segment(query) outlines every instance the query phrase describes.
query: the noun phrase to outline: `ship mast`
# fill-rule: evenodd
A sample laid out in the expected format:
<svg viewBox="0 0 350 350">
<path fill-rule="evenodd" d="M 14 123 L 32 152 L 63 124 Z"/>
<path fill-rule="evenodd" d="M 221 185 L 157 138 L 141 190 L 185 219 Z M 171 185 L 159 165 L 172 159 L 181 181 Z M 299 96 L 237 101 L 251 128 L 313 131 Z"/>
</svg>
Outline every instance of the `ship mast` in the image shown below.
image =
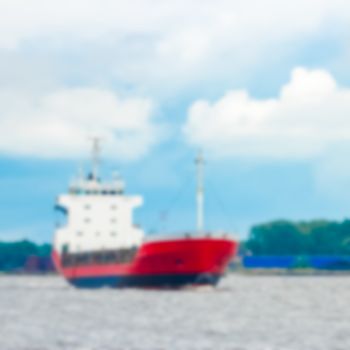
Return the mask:
<svg viewBox="0 0 350 350">
<path fill-rule="evenodd" d="M 204 186 L 203 182 L 204 174 L 204 160 L 203 156 L 202 151 L 199 151 L 197 156 L 195 160 L 196 165 L 197 177 L 197 189 L 196 193 L 197 207 L 197 231 L 198 233 L 202 233 L 204 228 Z"/>
<path fill-rule="evenodd" d="M 102 140 L 98 137 L 92 137 L 91 139 L 92 143 L 91 158 L 92 167 L 91 172 L 91 176 L 93 180 L 98 181 L 99 173 L 100 157 L 101 149 L 100 145 Z"/>
</svg>

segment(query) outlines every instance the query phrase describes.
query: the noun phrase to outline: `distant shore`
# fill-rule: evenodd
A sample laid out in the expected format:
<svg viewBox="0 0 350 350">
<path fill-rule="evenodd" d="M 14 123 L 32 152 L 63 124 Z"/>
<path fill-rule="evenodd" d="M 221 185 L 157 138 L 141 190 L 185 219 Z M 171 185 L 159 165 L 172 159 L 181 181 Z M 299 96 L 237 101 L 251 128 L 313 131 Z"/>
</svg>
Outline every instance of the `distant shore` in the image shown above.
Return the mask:
<svg viewBox="0 0 350 350">
<path fill-rule="evenodd" d="M 350 275 L 350 270 L 331 270 L 309 269 L 262 269 L 264 268 L 258 269 L 248 269 L 241 268 L 237 269 L 232 269 L 227 273 L 234 274 L 250 276 L 339 276 L 345 276 Z"/>
</svg>

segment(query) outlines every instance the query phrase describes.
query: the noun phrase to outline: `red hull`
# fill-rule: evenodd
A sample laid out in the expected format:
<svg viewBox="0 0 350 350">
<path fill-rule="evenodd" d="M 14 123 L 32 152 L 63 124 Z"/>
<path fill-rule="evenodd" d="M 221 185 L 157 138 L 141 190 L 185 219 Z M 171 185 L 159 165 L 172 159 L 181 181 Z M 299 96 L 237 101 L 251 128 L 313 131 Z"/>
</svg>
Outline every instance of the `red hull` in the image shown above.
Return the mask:
<svg viewBox="0 0 350 350">
<path fill-rule="evenodd" d="M 185 238 L 183 239 L 163 240 L 147 242 L 140 247 L 134 260 L 127 264 L 105 264 L 103 265 L 91 264 L 83 266 L 67 267 L 62 267 L 60 257 L 57 252 L 53 252 L 53 257 L 57 270 L 68 280 L 74 284 L 74 281 L 92 281 L 92 279 L 102 281 L 108 281 L 107 285 L 119 286 L 138 285 L 137 280 L 141 286 L 160 284 L 165 284 L 170 287 L 173 282 L 178 285 L 183 283 L 190 284 L 193 282 L 191 276 L 195 279 L 201 276 L 215 276 L 215 280 L 218 280 L 237 251 L 237 242 L 229 239 L 211 238 Z M 118 283 L 121 282 L 129 281 L 131 283 Z"/>
</svg>

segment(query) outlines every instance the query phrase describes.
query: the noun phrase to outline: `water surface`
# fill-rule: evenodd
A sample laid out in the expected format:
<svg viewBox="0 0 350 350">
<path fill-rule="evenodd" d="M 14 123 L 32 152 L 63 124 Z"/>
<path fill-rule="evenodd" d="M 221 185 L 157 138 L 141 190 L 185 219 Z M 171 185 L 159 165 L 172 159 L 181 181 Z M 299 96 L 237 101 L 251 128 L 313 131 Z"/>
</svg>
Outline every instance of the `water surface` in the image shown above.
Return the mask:
<svg viewBox="0 0 350 350">
<path fill-rule="evenodd" d="M 217 289 L 173 291 L 115 290 L 75 290 L 58 277 L 22 277 L 0 276 L 0 350 L 56 350 L 60 349 L 77 350 L 199 349 L 250 350 L 350 350 L 350 276 L 322 277 L 250 276 L 231 275 L 223 280 Z"/>
</svg>

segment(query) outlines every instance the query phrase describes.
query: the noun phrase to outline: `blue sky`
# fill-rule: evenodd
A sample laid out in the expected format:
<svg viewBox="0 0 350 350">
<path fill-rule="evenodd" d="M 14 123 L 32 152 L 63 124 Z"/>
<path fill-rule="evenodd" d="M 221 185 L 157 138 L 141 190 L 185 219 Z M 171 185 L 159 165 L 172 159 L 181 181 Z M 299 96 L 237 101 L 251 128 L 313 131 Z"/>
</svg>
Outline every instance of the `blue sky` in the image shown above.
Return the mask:
<svg viewBox="0 0 350 350">
<path fill-rule="evenodd" d="M 8 240 L 28 237 L 40 241 L 50 241 L 55 221 L 53 206 L 57 195 L 66 189 L 69 180 L 81 164 L 88 168 L 89 136 L 98 135 L 103 138 L 105 176 L 114 169 L 119 169 L 127 181 L 128 192 L 144 195 L 145 205 L 136 212 L 136 219 L 148 232 L 180 230 L 194 227 L 194 157 L 197 149 L 202 148 L 206 154 L 207 228 L 235 230 L 240 237 L 245 237 L 253 224 L 279 218 L 302 220 L 321 218 L 339 220 L 346 218 L 350 212 L 350 69 L 350 5 L 345 0 L 297 0 L 293 2 L 280 0 L 208 1 L 133 0 L 128 2 L 116 0 L 85 1 L 1 0 L 0 5 L 0 209 L 0 239 Z"/>
</svg>

